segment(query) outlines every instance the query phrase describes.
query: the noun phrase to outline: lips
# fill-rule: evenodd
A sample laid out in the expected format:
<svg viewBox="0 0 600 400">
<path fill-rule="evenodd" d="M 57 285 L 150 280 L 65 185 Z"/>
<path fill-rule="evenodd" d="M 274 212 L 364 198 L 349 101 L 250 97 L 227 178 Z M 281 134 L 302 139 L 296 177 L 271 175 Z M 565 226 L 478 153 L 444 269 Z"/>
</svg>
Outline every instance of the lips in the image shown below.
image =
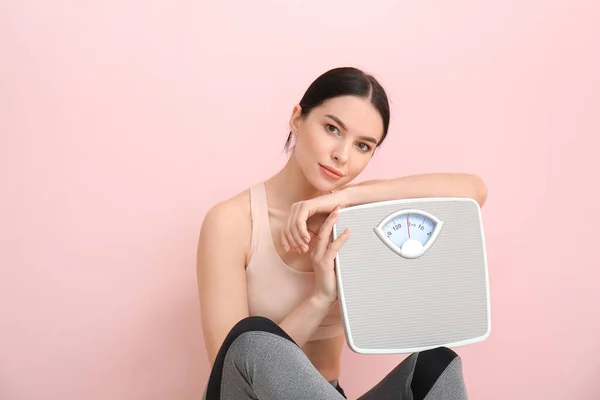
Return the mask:
<svg viewBox="0 0 600 400">
<path fill-rule="evenodd" d="M 322 169 L 323 169 L 325 173 L 335 179 L 339 179 L 343 177 L 343 174 L 335 168 L 319 164 Z"/>
</svg>

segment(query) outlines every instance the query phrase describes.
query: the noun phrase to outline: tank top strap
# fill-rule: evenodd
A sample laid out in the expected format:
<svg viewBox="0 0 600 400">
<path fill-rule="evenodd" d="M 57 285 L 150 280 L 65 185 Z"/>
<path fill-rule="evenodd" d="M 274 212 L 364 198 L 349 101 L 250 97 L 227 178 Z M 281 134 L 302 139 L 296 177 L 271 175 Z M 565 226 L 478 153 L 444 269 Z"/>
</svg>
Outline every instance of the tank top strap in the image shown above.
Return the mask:
<svg viewBox="0 0 600 400">
<path fill-rule="evenodd" d="M 265 185 L 263 181 L 250 187 L 250 207 L 252 224 L 251 245 L 251 256 L 255 254 L 260 248 L 268 247 L 272 240 L 268 210 L 268 206 Z"/>
</svg>

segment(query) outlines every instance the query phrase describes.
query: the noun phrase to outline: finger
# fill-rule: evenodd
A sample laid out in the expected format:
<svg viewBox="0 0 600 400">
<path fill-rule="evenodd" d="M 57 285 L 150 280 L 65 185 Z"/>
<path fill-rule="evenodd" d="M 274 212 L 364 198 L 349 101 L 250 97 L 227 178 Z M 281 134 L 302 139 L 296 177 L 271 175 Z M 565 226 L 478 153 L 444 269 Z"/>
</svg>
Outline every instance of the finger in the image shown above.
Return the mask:
<svg viewBox="0 0 600 400">
<path fill-rule="evenodd" d="M 289 227 L 291 228 L 286 229 L 286 237 L 290 245 L 290 250 L 293 251 L 300 253 L 300 245 L 296 240 L 291 230 L 293 228 Z"/>
<path fill-rule="evenodd" d="M 295 246 L 295 250 L 301 253 L 304 251 L 304 241 L 299 232 L 298 229 L 300 210 L 301 207 L 295 204 L 292 212 L 288 221 L 289 224 L 287 230 L 288 237 L 292 237 L 289 239 L 294 242 Z"/>
<path fill-rule="evenodd" d="M 306 205 L 305 205 L 300 208 L 297 217 L 298 224 L 297 227 L 299 233 L 307 245 L 311 239 L 307 226 L 307 221 L 310 215 L 310 211 Z"/>
<path fill-rule="evenodd" d="M 325 262 L 329 261 L 333 261 L 336 257 L 338 252 L 341 248 L 344 243 L 350 235 L 350 230 L 346 229 L 334 242 L 330 244 L 323 258 Z"/>
<path fill-rule="evenodd" d="M 290 250 L 291 248 L 291 244 L 288 239 L 287 236 L 287 222 L 289 221 L 286 221 L 286 223 L 281 231 L 280 235 L 280 239 L 284 248 L 284 249 L 286 252 Z"/>
<path fill-rule="evenodd" d="M 293 237 L 294 240 L 297 245 L 297 250 L 301 252 L 304 252 L 308 250 L 308 247 L 305 242 L 301 235 L 298 227 L 300 223 L 297 221 L 291 225 L 290 233 Z"/>
<path fill-rule="evenodd" d="M 295 250 L 300 253 L 304 252 L 303 251 L 304 241 L 300 234 L 298 230 L 298 223 L 301 207 L 299 204 L 295 204 L 294 210 L 289 220 L 290 226 L 289 224 L 288 235 L 294 243 Z"/>
<path fill-rule="evenodd" d="M 301 206 L 300 204 L 296 203 L 292 214 L 289 220 L 289 225 L 287 233 L 288 235 L 288 240 L 293 241 L 294 250 L 300 253 L 304 253 L 304 241 L 299 232 L 297 227 Z M 308 249 L 308 246 L 305 247 Z"/>
<path fill-rule="evenodd" d="M 289 242 L 287 239 L 286 232 L 284 228 L 281 233 L 281 241 L 285 251 L 289 251 L 291 247 Z"/>
<path fill-rule="evenodd" d="M 338 213 L 339 207 L 336 208 L 325 220 L 321 226 L 317 235 L 317 239 L 315 253 L 315 257 L 320 260 L 324 255 L 330 240 L 332 230 L 334 225 L 337 220 Z"/>
<path fill-rule="evenodd" d="M 292 206 L 291 210 L 283 230 L 283 233 L 289 245 L 290 250 L 298 251 L 298 246 L 294 239 L 294 237 L 292 233 L 291 234 L 292 221 L 294 221 L 295 207 L 296 206 Z"/>
</svg>

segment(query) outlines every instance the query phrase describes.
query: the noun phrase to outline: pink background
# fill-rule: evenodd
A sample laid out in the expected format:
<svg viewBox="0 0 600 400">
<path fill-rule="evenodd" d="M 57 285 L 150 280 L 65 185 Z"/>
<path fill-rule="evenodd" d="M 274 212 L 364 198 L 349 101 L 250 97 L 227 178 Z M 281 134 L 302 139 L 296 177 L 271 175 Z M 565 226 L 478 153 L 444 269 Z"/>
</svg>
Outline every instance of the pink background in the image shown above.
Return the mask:
<svg viewBox="0 0 600 400">
<path fill-rule="evenodd" d="M 4 400 L 55 399 L 199 399 L 208 374 L 201 334 L 194 262 L 198 231 L 205 212 L 213 204 L 274 173 L 285 160 L 282 150 L 292 107 L 315 76 L 334 66 L 351 64 L 375 73 L 390 93 L 393 115 L 390 136 L 361 179 L 437 171 L 466 171 L 482 175 L 490 190 L 484 212 L 492 290 L 493 330 L 488 341 L 460 349 L 471 399 L 600 399 L 600 345 L 598 225 L 600 102 L 600 7 L 596 1 L 361 1 L 295 2 L 255 1 L 77 1 L 41 2 L 5 0 L 0 4 L 0 169 L 1 194 L 0 265 L 0 397 Z M 342 383 L 353 398 L 385 375 L 403 356 L 362 356 L 345 351 Z"/>
</svg>

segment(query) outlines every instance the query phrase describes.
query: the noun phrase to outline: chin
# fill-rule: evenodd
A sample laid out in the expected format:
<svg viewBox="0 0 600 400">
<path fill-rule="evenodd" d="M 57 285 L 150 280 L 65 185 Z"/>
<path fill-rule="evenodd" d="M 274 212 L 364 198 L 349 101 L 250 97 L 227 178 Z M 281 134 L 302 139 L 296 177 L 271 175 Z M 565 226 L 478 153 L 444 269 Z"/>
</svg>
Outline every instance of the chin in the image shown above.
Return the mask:
<svg viewBox="0 0 600 400">
<path fill-rule="evenodd" d="M 327 193 L 331 192 L 344 185 L 347 180 L 345 177 L 341 179 L 337 180 L 331 178 L 324 175 L 322 171 L 320 166 L 316 163 L 311 162 L 304 165 L 304 168 L 302 168 L 305 177 L 311 185 L 313 187 L 318 191 L 323 193 Z"/>
<path fill-rule="evenodd" d="M 319 174 L 315 177 L 311 177 L 314 179 L 310 179 L 312 186 L 319 191 L 328 193 L 333 191 L 343 186 L 345 181 L 344 178 L 338 181 L 334 181 L 323 176 Z"/>
</svg>

